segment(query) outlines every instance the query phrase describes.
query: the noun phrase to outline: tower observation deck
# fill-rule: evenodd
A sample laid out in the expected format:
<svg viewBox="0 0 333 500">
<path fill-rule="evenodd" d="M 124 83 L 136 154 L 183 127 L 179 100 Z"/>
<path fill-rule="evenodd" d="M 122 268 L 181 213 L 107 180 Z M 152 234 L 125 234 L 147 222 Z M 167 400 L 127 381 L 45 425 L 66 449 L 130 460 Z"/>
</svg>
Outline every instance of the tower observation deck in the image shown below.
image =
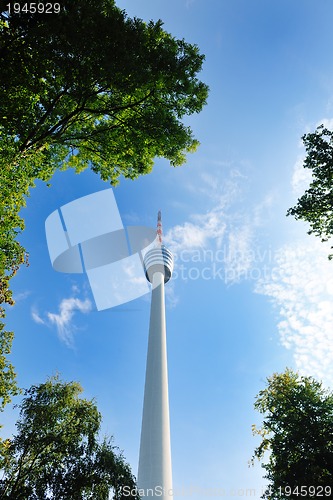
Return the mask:
<svg viewBox="0 0 333 500">
<path fill-rule="evenodd" d="M 146 277 L 149 282 L 153 284 L 153 277 L 156 272 L 161 272 L 164 277 L 164 283 L 167 283 L 170 279 L 172 274 L 173 268 L 173 256 L 171 252 L 163 245 L 152 249 L 147 252 L 144 258 L 144 265 Z"/>
<path fill-rule="evenodd" d="M 152 292 L 146 374 L 140 446 L 138 476 L 138 490 L 143 492 L 142 497 L 157 497 L 162 500 L 173 500 L 169 410 L 167 359 L 166 332 L 164 285 L 170 280 L 173 269 L 173 255 L 162 243 L 162 230 L 161 215 L 159 211 L 157 227 L 157 245 L 147 252 L 144 258 L 144 267 L 147 279 L 152 285 Z"/>
</svg>

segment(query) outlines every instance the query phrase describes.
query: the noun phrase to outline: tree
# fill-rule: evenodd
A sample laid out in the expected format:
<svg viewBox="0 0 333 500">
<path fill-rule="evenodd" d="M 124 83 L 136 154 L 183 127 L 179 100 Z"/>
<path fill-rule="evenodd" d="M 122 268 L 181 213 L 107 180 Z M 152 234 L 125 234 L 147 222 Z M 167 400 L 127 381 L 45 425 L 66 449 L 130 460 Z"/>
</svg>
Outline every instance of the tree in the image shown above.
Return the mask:
<svg viewBox="0 0 333 500">
<path fill-rule="evenodd" d="M 323 388 L 322 384 L 310 377 L 300 376 L 289 369 L 281 374 L 274 373 L 267 381 L 267 387 L 258 393 L 254 406 L 264 417 L 262 426 L 258 429 L 253 425 L 253 432 L 262 438 L 260 445 L 256 448 L 252 462 L 255 458 L 262 459 L 266 451 L 270 451 L 269 460 L 263 466 L 267 473 L 264 477 L 269 480 L 269 485 L 263 497 L 272 500 L 284 498 L 312 498 L 321 492 L 323 496 L 330 497 L 333 492 L 333 394 Z M 330 487 L 332 492 L 327 494 Z"/>
<path fill-rule="evenodd" d="M 7 357 L 10 354 L 14 333 L 4 330 L 4 323 L 0 321 L 0 410 L 1 412 L 11 400 L 12 396 L 17 396 L 20 392 L 16 382 L 16 376 L 13 365 L 12 365 Z M 0 317 L 1 319 L 4 315 L 0 307 Z M 1 445 L 2 441 L 0 437 L 0 458 L 1 456 Z"/>
<path fill-rule="evenodd" d="M 303 166 L 312 171 L 312 179 L 309 187 L 305 192 L 298 200 L 296 205 L 287 211 L 287 215 L 291 215 L 297 219 L 302 219 L 310 224 L 310 229 L 308 233 L 319 237 L 324 241 L 328 241 L 333 235 L 333 132 L 321 125 L 313 133 L 305 134 L 302 138 L 306 151 L 306 155 Z M 333 254 L 328 257 L 333 259 Z"/>
<path fill-rule="evenodd" d="M 201 68 L 204 57 L 196 46 L 176 39 L 163 30 L 161 21 L 146 23 L 137 18 L 131 19 L 110 0 L 62 0 L 59 14 L 22 13 L 18 14 L 2 12 L 1 49 L 0 55 L 1 79 L 0 108 L 2 112 L 0 131 L 5 140 L 5 147 L 14 153 L 10 168 L 18 168 L 30 178 L 48 179 L 57 167 L 73 167 L 80 170 L 89 166 L 105 180 L 116 183 L 120 175 L 131 178 L 150 171 L 155 157 L 165 157 L 174 165 L 183 164 L 186 153 L 195 149 L 199 143 L 193 137 L 191 129 L 183 124 L 181 118 L 201 110 L 207 99 L 207 86 L 198 80 L 197 75 Z"/>
<path fill-rule="evenodd" d="M 142 174 L 150 172 L 156 157 L 165 157 L 174 166 L 184 163 L 187 155 L 199 145 L 190 128 L 181 121 L 184 117 L 200 111 L 207 101 L 208 87 L 198 79 L 204 59 L 197 46 L 175 38 L 165 31 L 161 21 L 147 23 L 137 18 L 132 19 L 116 6 L 114 0 L 62 0 L 60 12 L 52 14 L 28 11 L 15 12 L 14 3 L 9 14 L 7 0 L 0 0 L 0 244 L 0 303 L 14 303 L 8 283 L 21 264 L 27 261 L 26 251 L 19 244 L 17 238 L 25 227 L 20 212 L 36 179 L 49 181 L 56 169 L 74 168 L 77 173 L 88 167 L 100 175 L 103 180 L 116 184 L 121 175 L 133 179 Z M 7 345 L 11 334 L 1 332 Z M 37 5 L 51 5 L 42 0 Z"/>
<path fill-rule="evenodd" d="M 13 305 L 14 301 L 12 297 L 12 293 L 9 287 L 9 281 L 15 275 L 19 268 L 23 263 L 27 263 L 27 255 L 24 249 L 16 239 L 17 236 L 24 227 L 23 219 L 18 214 L 20 208 L 24 203 L 24 195 L 27 191 L 28 187 L 23 184 L 27 182 L 22 175 L 21 177 L 18 170 L 16 173 L 16 179 L 7 167 L 5 151 L 2 155 L 0 153 L 0 263 L 0 304 L 6 304 Z M 5 323 L 2 321 L 5 317 L 5 311 L 4 307 L 0 306 L 0 412 L 10 402 L 12 397 L 18 394 L 19 390 L 17 386 L 14 368 L 7 357 L 10 353 L 14 334 L 12 332 L 5 330 Z"/>
<path fill-rule="evenodd" d="M 113 492 L 113 499 L 139 498 L 128 493 L 135 492 L 135 480 L 122 455 L 108 438 L 98 442 L 98 434 L 101 422 L 101 416 L 94 402 L 81 398 L 82 388 L 75 382 L 61 382 L 58 377 L 52 377 L 47 382 L 28 388 L 20 405 L 20 416 L 16 425 L 17 432 L 13 439 L 4 441 L 5 453 L 0 465 L 5 474 L 0 482 L 0 498 L 15 500 L 39 500 L 43 499 L 64 500 L 80 500 L 87 499 L 100 500 L 109 499 L 109 493 Z M 127 486 L 124 496 L 122 489 Z"/>
</svg>

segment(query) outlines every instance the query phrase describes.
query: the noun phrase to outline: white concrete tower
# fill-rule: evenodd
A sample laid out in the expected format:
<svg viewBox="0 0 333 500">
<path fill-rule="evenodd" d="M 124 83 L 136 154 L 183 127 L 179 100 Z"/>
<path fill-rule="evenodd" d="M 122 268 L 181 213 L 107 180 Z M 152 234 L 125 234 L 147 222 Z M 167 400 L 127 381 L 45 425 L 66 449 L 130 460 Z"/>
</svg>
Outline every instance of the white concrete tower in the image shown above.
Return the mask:
<svg viewBox="0 0 333 500">
<path fill-rule="evenodd" d="M 173 255 L 162 243 L 162 235 L 161 212 L 158 212 L 157 243 L 155 247 L 147 252 L 144 258 L 144 266 L 147 279 L 152 285 L 152 292 L 148 347 L 145 386 L 140 447 L 138 474 L 138 489 L 144 491 L 144 497 L 158 497 L 162 500 L 172 500 L 172 476 L 170 434 L 168 383 L 166 335 L 164 285 L 171 277 L 173 266 Z"/>
</svg>

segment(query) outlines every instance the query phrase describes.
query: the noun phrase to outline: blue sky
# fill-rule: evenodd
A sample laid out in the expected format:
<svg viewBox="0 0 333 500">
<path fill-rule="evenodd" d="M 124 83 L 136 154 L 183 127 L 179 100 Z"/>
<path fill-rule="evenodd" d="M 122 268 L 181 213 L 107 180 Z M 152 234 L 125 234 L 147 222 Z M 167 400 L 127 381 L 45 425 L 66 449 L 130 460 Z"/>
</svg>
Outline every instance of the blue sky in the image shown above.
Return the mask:
<svg viewBox="0 0 333 500">
<path fill-rule="evenodd" d="M 261 421 L 253 409 L 254 397 L 264 387 L 266 377 L 288 366 L 314 376 L 333 386 L 332 294 L 333 290 L 332 263 L 327 261 L 328 248 L 306 234 L 307 226 L 284 215 L 310 181 L 302 169 L 303 150 L 300 137 L 321 123 L 333 125 L 332 0 L 250 0 L 122 0 L 117 3 L 131 16 L 164 21 L 166 29 L 176 36 L 198 44 L 206 59 L 201 77 L 211 88 L 208 104 L 201 114 L 186 119 L 202 144 L 183 167 L 171 168 L 165 160 L 157 160 L 152 173 L 135 181 L 123 180 L 114 192 L 124 225 L 155 226 L 158 209 L 162 209 L 165 240 L 177 257 L 174 279 L 166 286 L 171 430 L 175 498 L 259 498 L 265 482 L 260 463 L 249 469 L 248 462 L 258 441 L 251 433 L 251 425 Z M 46 242 L 44 224 L 49 214 L 71 200 L 110 187 L 89 171 L 77 175 L 69 171 L 56 173 L 49 188 L 38 182 L 22 213 L 27 225 L 21 240 L 30 253 L 30 267 L 21 270 L 12 283 L 17 304 L 7 312 L 7 327 L 15 331 L 12 360 L 17 370 L 19 385 L 27 387 L 59 371 L 63 379 L 80 381 L 88 398 L 94 397 L 103 416 L 103 431 L 112 434 L 136 474 L 137 470 L 149 316 L 149 295 L 113 309 L 96 312 L 86 276 L 56 273 L 51 266 Z M 6 431 L 13 430 L 14 409 L 5 412 Z"/>
</svg>

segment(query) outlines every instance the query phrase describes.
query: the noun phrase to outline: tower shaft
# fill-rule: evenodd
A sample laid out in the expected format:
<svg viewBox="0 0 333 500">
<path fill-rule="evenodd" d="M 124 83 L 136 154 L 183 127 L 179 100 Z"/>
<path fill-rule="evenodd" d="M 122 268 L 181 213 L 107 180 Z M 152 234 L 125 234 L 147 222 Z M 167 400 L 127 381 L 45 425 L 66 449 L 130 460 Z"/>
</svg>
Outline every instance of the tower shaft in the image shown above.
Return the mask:
<svg viewBox="0 0 333 500">
<path fill-rule="evenodd" d="M 172 500 L 172 476 L 171 457 L 169 411 L 168 384 L 167 359 L 166 332 L 164 288 L 165 276 L 163 271 L 156 270 L 152 277 L 152 294 L 147 358 L 145 386 L 141 436 L 138 475 L 138 490 L 144 490 L 144 495 L 148 497 L 158 497 L 162 500 Z"/>
</svg>

